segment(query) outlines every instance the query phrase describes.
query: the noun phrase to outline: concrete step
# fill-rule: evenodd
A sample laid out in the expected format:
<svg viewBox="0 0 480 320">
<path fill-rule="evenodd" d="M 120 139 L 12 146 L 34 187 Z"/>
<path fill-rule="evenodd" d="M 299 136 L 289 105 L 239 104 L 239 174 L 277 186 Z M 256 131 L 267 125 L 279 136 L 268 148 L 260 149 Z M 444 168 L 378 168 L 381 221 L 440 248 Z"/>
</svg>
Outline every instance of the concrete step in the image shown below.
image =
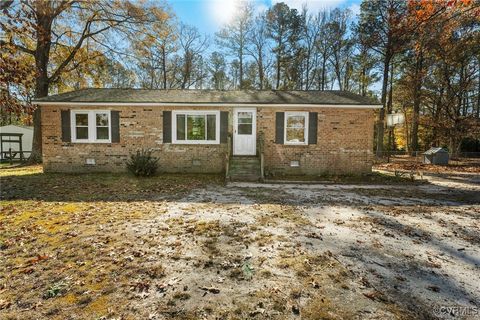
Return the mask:
<svg viewBox="0 0 480 320">
<path fill-rule="evenodd" d="M 233 159 L 229 162 L 232 164 L 246 165 L 250 164 L 255 165 L 259 165 L 260 163 L 261 162 L 257 159 L 243 159 L 239 160 L 237 159 Z"/>
<path fill-rule="evenodd" d="M 260 170 L 260 166 L 230 166 L 230 171 L 238 170 L 243 171 L 249 171 Z"/>
<path fill-rule="evenodd" d="M 260 159 L 255 156 L 235 156 L 231 157 L 229 165 L 229 177 L 231 181 L 260 181 L 261 177 Z"/>
<path fill-rule="evenodd" d="M 230 181 L 242 181 L 257 182 L 261 180 L 261 179 L 260 175 L 249 174 L 244 174 L 240 175 L 229 175 Z"/>
</svg>

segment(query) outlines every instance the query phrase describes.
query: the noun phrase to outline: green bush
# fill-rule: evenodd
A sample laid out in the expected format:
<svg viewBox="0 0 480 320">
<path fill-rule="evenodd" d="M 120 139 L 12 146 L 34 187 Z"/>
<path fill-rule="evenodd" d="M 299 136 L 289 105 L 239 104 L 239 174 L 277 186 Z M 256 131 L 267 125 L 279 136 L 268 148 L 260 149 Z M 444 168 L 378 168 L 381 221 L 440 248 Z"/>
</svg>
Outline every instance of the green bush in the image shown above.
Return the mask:
<svg viewBox="0 0 480 320">
<path fill-rule="evenodd" d="M 148 150 L 140 150 L 135 153 L 131 155 L 127 163 L 127 169 L 136 176 L 151 176 L 155 174 L 158 168 L 158 164 L 159 158 L 152 156 L 152 152 Z"/>
</svg>

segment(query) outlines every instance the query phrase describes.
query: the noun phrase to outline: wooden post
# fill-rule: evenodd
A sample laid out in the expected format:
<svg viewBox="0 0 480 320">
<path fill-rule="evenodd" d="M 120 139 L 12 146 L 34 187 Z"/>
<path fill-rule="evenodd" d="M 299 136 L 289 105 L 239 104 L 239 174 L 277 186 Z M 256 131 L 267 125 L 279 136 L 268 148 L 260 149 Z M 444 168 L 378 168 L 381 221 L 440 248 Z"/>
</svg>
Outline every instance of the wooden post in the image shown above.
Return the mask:
<svg viewBox="0 0 480 320">
<path fill-rule="evenodd" d="M 10 165 L 13 165 L 13 160 L 12 151 L 10 147 L 9 149 L 9 153 L 10 161 Z"/>
<path fill-rule="evenodd" d="M 22 135 L 20 135 L 19 138 L 19 144 L 20 158 L 20 162 L 23 162 L 24 160 L 23 156 L 22 143 Z"/>
</svg>

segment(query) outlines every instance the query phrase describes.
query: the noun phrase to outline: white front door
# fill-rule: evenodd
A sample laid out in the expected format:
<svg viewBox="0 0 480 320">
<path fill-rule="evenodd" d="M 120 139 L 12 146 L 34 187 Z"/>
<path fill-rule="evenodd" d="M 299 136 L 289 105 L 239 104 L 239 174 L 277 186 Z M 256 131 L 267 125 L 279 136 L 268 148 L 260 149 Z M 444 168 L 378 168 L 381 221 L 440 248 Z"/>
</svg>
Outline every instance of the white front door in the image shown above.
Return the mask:
<svg viewBox="0 0 480 320">
<path fill-rule="evenodd" d="M 242 109 L 234 109 L 233 134 L 234 132 L 233 145 L 233 155 L 256 155 L 256 109 Z"/>
</svg>

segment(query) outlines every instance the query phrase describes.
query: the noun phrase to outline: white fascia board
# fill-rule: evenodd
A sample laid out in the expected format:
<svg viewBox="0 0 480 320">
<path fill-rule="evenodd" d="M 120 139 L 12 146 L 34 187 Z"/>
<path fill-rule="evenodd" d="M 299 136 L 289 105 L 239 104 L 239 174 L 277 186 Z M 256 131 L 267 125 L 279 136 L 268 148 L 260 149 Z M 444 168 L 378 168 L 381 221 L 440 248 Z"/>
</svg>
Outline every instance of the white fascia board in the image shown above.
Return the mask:
<svg viewBox="0 0 480 320">
<path fill-rule="evenodd" d="M 286 108 L 341 108 L 364 109 L 379 109 L 383 107 L 382 105 L 344 105 L 322 104 L 272 104 L 250 103 L 172 103 L 137 103 L 133 102 L 131 103 L 99 102 L 58 102 L 36 101 L 32 101 L 33 104 L 41 105 L 60 106 L 76 106 L 81 107 L 86 106 L 93 107 L 91 106 L 105 107 L 128 106 L 151 107 L 233 107 L 237 108 L 244 107 L 264 107 L 279 108 L 277 107 Z"/>
</svg>

